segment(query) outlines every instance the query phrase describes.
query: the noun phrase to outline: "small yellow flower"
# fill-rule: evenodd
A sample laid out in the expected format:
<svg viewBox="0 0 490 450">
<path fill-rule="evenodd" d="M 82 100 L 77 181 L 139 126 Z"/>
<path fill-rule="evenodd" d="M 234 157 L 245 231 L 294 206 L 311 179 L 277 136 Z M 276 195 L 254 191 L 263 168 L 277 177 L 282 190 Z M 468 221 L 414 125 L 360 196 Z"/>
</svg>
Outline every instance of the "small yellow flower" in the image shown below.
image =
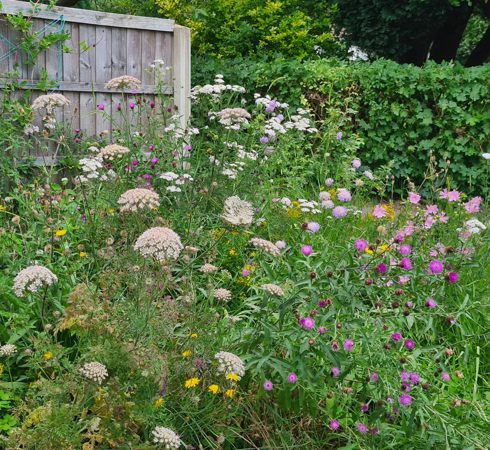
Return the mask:
<svg viewBox="0 0 490 450">
<path fill-rule="evenodd" d="M 380 254 L 390 251 L 390 249 L 389 245 L 385 244 L 383 244 L 377 249 L 377 253 Z"/>
<path fill-rule="evenodd" d="M 189 389 L 194 388 L 199 385 L 200 381 L 200 379 L 196 377 L 194 377 L 185 381 L 185 388 Z"/>
<path fill-rule="evenodd" d="M 229 255 L 232 256 L 236 256 L 237 252 L 236 250 L 232 248 L 232 249 L 229 250 Z"/>
<path fill-rule="evenodd" d="M 255 251 L 251 251 L 253 252 L 250 252 L 250 257 L 255 257 L 256 256 L 256 252 Z"/>
<path fill-rule="evenodd" d="M 154 407 L 158 409 L 159 408 L 163 405 L 164 401 L 164 398 L 162 397 L 160 397 L 154 401 Z"/>
<path fill-rule="evenodd" d="M 50 351 L 46 352 L 43 356 L 43 358 L 47 361 L 52 360 L 54 356 L 52 352 Z"/>
<path fill-rule="evenodd" d="M 198 337 L 198 334 L 196 333 L 191 333 L 190 336 L 193 340 L 194 339 Z"/>
<path fill-rule="evenodd" d="M 298 201 L 293 201 L 292 204 L 294 207 L 298 207 L 300 206 L 300 202 Z"/>
<path fill-rule="evenodd" d="M 0 205 L 0 212 L 7 210 L 5 209 L 7 208 L 3 205 Z"/>
<path fill-rule="evenodd" d="M 192 351 L 191 350 L 187 350 L 183 352 L 182 355 L 185 358 L 190 357 L 192 355 Z"/>
<path fill-rule="evenodd" d="M 83 251 L 82 250 L 79 254 L 79 255 L 81 258 L 85 258 L 87 255 L 87 253 Z"/>
<path fill-rule="evenodd" d="M 110 215 L 114 215 L 115 211 L 115 209 L 111 208 L 108 210 L 108 214 Z"/>
<path fill-rule="evenodd" d="M 300 208 L 295 206 L 296 207 L 291 207 L 286 210 L 286 215 L 291 218 L 294 219 L 300 218 L 302 214 L 302 212 Z M 293 203 L 294 205 L 294 202 Z"/>
<path fill-rule="evenodd" d="M 237 382 L 239 379 L 238 375 L 233 373 L 228 373 L 226 376 L 227 379 L 233 382 Z"/>
<path fill-rule="evenodd" d="M 58 230 L 57 230 L 55 234 L 57 237 L 61 237 L 65 235 L 66 235 L 67 231 L 66 229 L 60 229 Z"/>
<path fill-rule="evenodd" d="M 373 250 L 368 247 L 365 249 L 365 253 L 370 254 L 374 254 Z"/>
<path fill-rule="evenodd" d="M 220 389 L 218 385 L 217 384 L 213 384 L 208 387 L 208 391 L 212 393 L 212 394 L 216 394 L 220 392 Z"/>
<path fill-rule="evenodd" d="M 225 392 L 225 396 L 229 398 L 233 398 L 235 394 L 235 390 L 233 389 L 229 389 Z"/>
</svg>

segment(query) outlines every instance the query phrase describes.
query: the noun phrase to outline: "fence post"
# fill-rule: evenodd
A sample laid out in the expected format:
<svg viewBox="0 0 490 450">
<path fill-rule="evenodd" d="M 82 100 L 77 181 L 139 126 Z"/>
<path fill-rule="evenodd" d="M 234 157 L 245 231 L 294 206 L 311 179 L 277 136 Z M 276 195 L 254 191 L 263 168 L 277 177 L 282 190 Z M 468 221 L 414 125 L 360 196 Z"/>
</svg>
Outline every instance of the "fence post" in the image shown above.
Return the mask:
<svg viewBox="0 0 490 450">
<path fill-rule="evenodd" d="M 180 124 L 182 128 L 186 128 L 189 120 L 191 107 L 190 99 L 191 79 L 191 38 L 190 29 L 186 27 L 175 25 L 173 36 L 173 59 L 172 63 L 173 73 L 174 103 L 177 107 L 180 115 Z"/>
</svg>

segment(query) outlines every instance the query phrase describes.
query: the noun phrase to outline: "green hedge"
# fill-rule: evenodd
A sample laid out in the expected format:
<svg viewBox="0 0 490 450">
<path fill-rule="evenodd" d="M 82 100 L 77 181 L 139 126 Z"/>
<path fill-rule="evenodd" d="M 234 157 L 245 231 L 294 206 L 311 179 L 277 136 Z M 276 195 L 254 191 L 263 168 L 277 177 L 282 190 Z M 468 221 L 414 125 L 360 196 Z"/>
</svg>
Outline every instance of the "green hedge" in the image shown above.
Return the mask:
<svg viewBox="0 0 490 450">
<path fill-rule="evenodd" d="M 301 95 L 310 103 L 318 117 L 336 123 L 346 136 L 356 132 L 364 142 L 360 155 L 372 168 L 391 163 L 399 185 L 409 178 L 417 184 L 421 184 L 428 169 L 429 155 L 433 154 L 439 171 L 446 171 L 453 186 L 476 193 L 487 190 L 488 162 L 481 157 L 481 153 L 490 152 L 490 65 L 464 69 L 461 65 L 428 63 L 423 68 L 382 60 L 371 63 L 345 63 L 333 60 L 322 60 L 302 62 L 284 59 L 272 61 L 251 62 L 245 59 L 213 60 L 200 64 L 193 80 L 198 83 L 210 82 L 213 73 L 222 72 L 228 82 L 243 84 L 249 92 L 266 92 L 293 105 L 299 105 Z"/>
</svg>

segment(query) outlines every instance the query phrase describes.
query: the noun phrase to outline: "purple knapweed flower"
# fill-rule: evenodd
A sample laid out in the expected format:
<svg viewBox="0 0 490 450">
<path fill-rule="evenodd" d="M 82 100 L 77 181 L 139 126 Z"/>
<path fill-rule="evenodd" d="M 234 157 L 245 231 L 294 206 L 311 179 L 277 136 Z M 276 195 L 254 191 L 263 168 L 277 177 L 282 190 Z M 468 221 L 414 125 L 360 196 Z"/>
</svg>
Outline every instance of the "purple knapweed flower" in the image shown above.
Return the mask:
<svg viewBox="0 0 490 450">
<path fill-rule="evenodd" d="M 331 373 L 334 378 L 335 378 L 339 377 L 340 373 L 340 369 L 336 367 L 334 367 L 331 369 Z"/>
<path fill-rule="evenodd" d="M 310 318 L 312 317 L 307 317 L 300 320 L 301 325 L 305 330 L 309 330 L 313 329 L 315 324 L 314 319 Z"/>
<path fill-rule="evenodd" d="M 345 351 L 348 352 L 352 351 L 355 345 L 354 341 L 350 339 L 346 339 L 348 340 L 345 340 L 343 346 Z"/>
<path fill-rule="evenodd" d="M 320 335 L 324 335 L 327 331 L 327 330 L 324 326 L 320 326 L 319 328 L 318 326 L 318 332 Z"/>
<path fill-rule="evenodd" d="M 370 381 L 374 383 L 376 383 L 379 379 L 379 377 L 377 373 L 375 372 L 371 372 L 370 377 Z"/>
<path fill-rule="evenodd" d="M 400 332 L 396 332 L 392 334 L 391 337 L 393 341 L 398 342 L 402 339 L 402 336 Z"/>
<path fill-rule="evenodd" d="M 420 378 L 419 374 L 413 372 L 409 374 L 409 378 L 412 383 L 416 385 L 417 384 L 420 382 Z"/>
<path fill-rule="evenodd" d="M 97 107 L 99 110 L 104 111 L 105 109 L 105 105 L 103 104 L 98 104 Z"/>
<path fill-rule="evenodd" d="M 412 350 L 415 348 L 415 342 L 411 339 L 406 339 L 404 343 L 404 346 L 406 349 L 411 351 Z"/>
<path fill-rule="evenodd" d="M 426 306 L 430 309 L 435 309 L 437 305 L 437 304 L 434 299 L 430 298 L 428 298 L 425 303 Z"/>
<path fill-rule="evenodd" d="M 335 431 L 339 429 L 340 428 L 340 424 L 337 420 L 333 419 L 332 421 L 331 419 L 329 426 L 332 431 Z"/>
<path fill-rule="evenodd" d="M 412 263 L 410 259 L 405 257 L 401 259 L 400 265 L 403 269 L 408 271 L 412 269 Z"/>
<path fill-rule="evenodd" d="M 429 264 L 429 268 L 432 273 L 435 274 L 439 274 L 443 272 L 444 268 L 443 263 L 439 260 L 432 260 Z"/>
<path fill-rule="evenodd" d="M 366 413 L 369 411 L 369 405 L 367 404 L 362 404 L 360 408 L 361 410 L 361 412 Z"/>
<path fill-rule="evenodd" d="M 447 277 L 447 278 L 450 283 L 457 283 L 459 276 L 457 272 L 450 272 Z"/>
<path fill-rule="evenodd" d="M 385 274 L 387 271 L 387 265 L 385 263 L 381 263 L 377 266 L 376 270 L 381 274 Z"/>
<path fill-rule="evenodd" d="M 369 245 L 367 241 L 363 239 L 359 239 L 355 241 L 355 246 L 357 251 L 363 253 L 367 249 Z"/>
<path fill-rule="evenodd" d="M 358 423 L 357 426 L 358 431 L 362 434 L 366 434 L 368 431 L 368 426 L 363 423 Z"/>
<path fill-rule="evenodd" d="M 297 382 L 298 378 L 296 374 L 294 372 L 289 374 L 288 375 L 287 379 L 289 383 L 293 384 Z"/>
<path fill-rule="evenodd" d="M 406 394 L 402 394 L 399 398 L 399 404 L 402 406 L 410 406 L 412 403 L 413 399 L 410 395 Z"/>
<path fill-rule="evenodd" d="M 451 378 L 449 373 L 445 372 L 444 371 L 441 375 L 441 379 L 445 382 L 446 382 L 450 381 L 450 377 Z"/>
<path fill-rule="evenodd" d="M 410 245 L 406 244 L 401 244 L 403 245 L 400 245 L 399 251 L 402 256 L 407 256 L 411 253 L 411 249 Z"/>
<path fill-rule="evenodd" d="M 136 103 L 131 103 L 133 102 L 129 103 L 129 107 L 132 111 L 134 109 L 136 105 L 134 104 Z"/>
<path fill-rule="evenodd" d="M 309 256 L 313 253 L 313 249 L 312 246 L 309 245 L 305 245 L 301 247 L 301 252 L 303 255 L 308 257 Z"/>
<path fill-rule="evenodd" d="M 268 380 L 266 380 L 263 385 L 264 390 L 267 391 L 272 391 L 273 387 L 273 385 L 272 381 Z"/>
</svg>

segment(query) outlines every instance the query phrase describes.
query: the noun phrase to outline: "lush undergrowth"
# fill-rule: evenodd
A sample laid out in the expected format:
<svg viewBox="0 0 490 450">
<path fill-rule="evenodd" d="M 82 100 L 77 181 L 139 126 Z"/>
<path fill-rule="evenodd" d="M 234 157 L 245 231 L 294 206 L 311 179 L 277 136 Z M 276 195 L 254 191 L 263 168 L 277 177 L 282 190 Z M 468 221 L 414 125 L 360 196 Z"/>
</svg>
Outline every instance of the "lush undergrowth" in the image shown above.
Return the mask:
<svg viewBox="0 0 490 450">
<path fill-rule="evenodd" d="M 30 180 L 13 173 L 13 184 L 0 201 L 1 401 L 2 447 L 16 449 L 148 449 L 152 448 L 295 449 L 441 449 L 481 449 L 489 447 L 488 322 L 490 264 L 487 202 L 479 197 L 468 197 L 443 180 L 446 173 L 428 172 L 423 191 L 412 183 L 401 198 L 393 199 L 393 178 L 388 167 L 372 172 L 368 161 L 357 159 L 358 137 L 329 122 L 315 125 L 309 113 L 261 96 L 244 104 L 240 86 L 228 86 L 219 76 L 214 84 L 194 89 L 193 128 L 182 130 L 163 97 L 155 103 L 128 94 L 113 122 L 113 143 L 105 135 L 93 138 L 78 132 L 75 138 L 83 157 L 74 172 L 59 174 L 49 167 Z M 48 142 L 62 142 L 53 113 L 65 100 L 50 94 L 32 106 L 44 115 L 42 131 L 31 130 L 18 140 L 50 149 Z M 112 86 L 138 88 L 135 79 L 114 79 Z"/>
</svg>

